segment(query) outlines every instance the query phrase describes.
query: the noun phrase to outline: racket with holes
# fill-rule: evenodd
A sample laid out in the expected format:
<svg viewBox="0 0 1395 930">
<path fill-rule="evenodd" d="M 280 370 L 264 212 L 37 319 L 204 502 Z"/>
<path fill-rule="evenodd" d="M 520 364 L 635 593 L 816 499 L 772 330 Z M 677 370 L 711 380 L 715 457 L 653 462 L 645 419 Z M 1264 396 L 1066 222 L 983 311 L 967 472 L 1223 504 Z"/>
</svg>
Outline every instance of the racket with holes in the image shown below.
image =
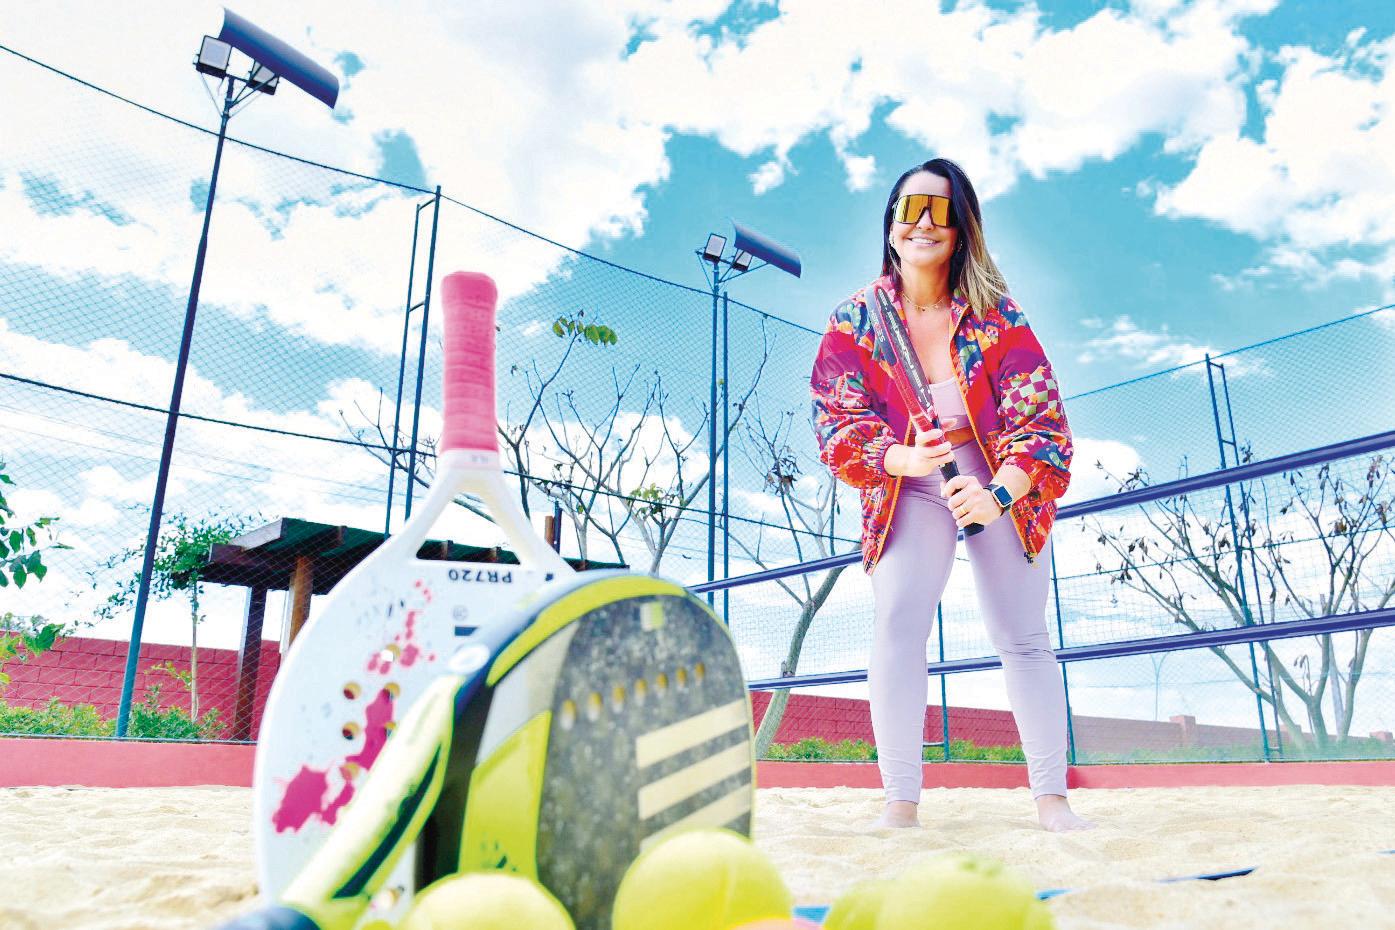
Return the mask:
<svg viewBox="0 0 1395 930">
<path fill-rule="evenodd" d="M 941 428 L 935 413 L 932 394 L 903 322 L 889 296 L 883 288 L 874 286 L 872 308 L 876 337 L 890 363 L 892 378 L 909 410 L 912 421 L 918 431 L 927 432 Z M 959 475 L 956 463 L 951 460 L 940 468 L 942 477 L 947 481 Z M 982 524 L 973 523 L 964 527 L 965 536 L 975 535 L 983 530 Z"/>
<path fill-rule="evenodd" d="M 254 828 L 262 892 L 269 905 L 230 927 L 344 930 L 402 916 L 415 891 L 446 874 L 498 868 L 538 878 L 568 908 L 579 930 L 603 930 L 622 873 L 639 852 L 668 832 L 699 826 L 726 826 L 749 834 L 754 784 L 749 699 L 733 642 L 707 606 L 672 582 L 623 572 L 575 574 L 531 529 L 503 483 L 495 440 L 493 387 L 494 287 L 483 275 L 454 274 L 445 278 L 445 427 L 433 490 L 405 528 L 343 580 L 295 643 L 270 695 L 259 744 L 255 777 Z M 519 552 L 521 567 L 420 561 L 414 555 L 436 517 L 461 489 L 480 495 Z"/>
</svg>

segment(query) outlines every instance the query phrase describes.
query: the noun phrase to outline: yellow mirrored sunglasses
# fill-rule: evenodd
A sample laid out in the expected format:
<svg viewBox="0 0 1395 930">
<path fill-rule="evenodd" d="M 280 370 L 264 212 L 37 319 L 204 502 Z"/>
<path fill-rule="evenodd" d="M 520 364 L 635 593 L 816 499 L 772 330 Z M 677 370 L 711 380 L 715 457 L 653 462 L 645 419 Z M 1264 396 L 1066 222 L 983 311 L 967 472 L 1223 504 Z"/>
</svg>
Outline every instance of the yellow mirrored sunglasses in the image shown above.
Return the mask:
<svg viewBox="0 0 1395 930">
<path fill-rule="evenodd" d="M 929 209 L 931 222 L 936 226 L 943 227 L 954 226 L 951 198 L 939 195 L 917 194 L 908 194 L 900 197 L 895 204 L 893 218 L 895 222 L 905 224 L 917 224 L 925 211 Z"/>
</svg>

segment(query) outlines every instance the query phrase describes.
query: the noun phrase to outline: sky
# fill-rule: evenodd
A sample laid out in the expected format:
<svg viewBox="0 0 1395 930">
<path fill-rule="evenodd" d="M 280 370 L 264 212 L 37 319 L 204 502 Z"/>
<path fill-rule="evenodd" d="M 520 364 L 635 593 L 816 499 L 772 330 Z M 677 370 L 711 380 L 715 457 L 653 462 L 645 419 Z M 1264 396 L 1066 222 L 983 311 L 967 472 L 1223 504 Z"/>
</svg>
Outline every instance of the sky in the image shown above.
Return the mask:
<svg viewBox="0 0 1395 930">
<path fill-rule="evenodd" d="M 1140 0 L 1136 2 L 668 2 L 466 4 L 244 1 L 236 11 L 335 70 L 343 84 L 333 112 L 288 86 L 233 117 L 236 138 L 329 165 L 445 194 L 561 244 L 700 291 L 706 285 L 693 250 L 735 218 L 792 247 L 804 261 L 799 280 L 769 267 L 731 283 L 730 296 L 817 333 L 835 304 L 878 273 L 881 214 L 890 185 L 903 169 L 935 155 L 959 160 L 978 187 L 989 244 L 1071 397 L 1395 302 L 1395 7 L 1385 0 Z M 0 368 L 83 390 L 163 405 L 205 195 L 212 140 L 146 117 L 0 52 L 0 229 Z M 343 411 L 372 410 L 395 376 L 413 192 L 326 182 L 323 173 L 234 149 L 224 166 L 204 303 L 186 410 L 320 434 L 343 433 Z M 140 4 L 138 13 L 85 2 L 21 2 L 0 7 L 0 44 L 171 116 L 216 129 L 216 110 L 189 63 L 201 35 L 219 30 L 221 7 L 201 1 Z M 151 485 L 159 423 L 133 419 L 98 425 L 76 399 L 40 410 L 32 397 L 10 396 L 11 426 L 0 452 L 42 448 L 68 480 L 29 483 L 31 512 L 60 508 L 71 526 L 107 529 L 106 555 Z M 1332 383 L 1395 367 L 1390 312 L 1307 356 L 1227 362 L 1244 436 L 1274 454 L 1381 429 L 1389 410 L 1367 403 L 1330 422 Z M 1200 368 L 1162 382 L 1138 412 L 1090 399 L 1071 407 L 1082 462 L 1104 460 L 1118 473 L 1145 463 L 1161 476 L 1217 463 Z M 304 510 L 306 497 L 333 495 L 336 519 L 371 527 L 382 513 L 372 495 L 343 490 L 371 482 L 375 463 L 348 460 L 339 449 L 267 445 L 296 464 L 259 474 L 213 425 L 189 425 L 180 440 L 203 454 L 203 469 L 175 469 L 175 493 L 215 492 L 234 474 L 268 514 Z M 486 264 L 516 306 L 578 274 L 567 253 L 451 208 L 443 225 L 438 276 L 463 257 Z M 645 357 L 681 369 L 688 359 L 663 347 L 704 333 L 689 309 L 654 303 L 604 308 Z M 1174 395 L 1197 405 L 1185 439 L 1166 420 Z M 1082 468 L 1075 500 L 1105 492 L 1103 478 Z M 521 310 L 518 345 L 544 331 Z M 176 637 L 180 620 L 171 608 L 156 633 Z M 19 313 L 19 296 L 63 294 Z M 428 393 L 422 419 L 428 434 L 439 417 Z M 804 348 L 780 362 L 798 374 Z"/>
</svg>

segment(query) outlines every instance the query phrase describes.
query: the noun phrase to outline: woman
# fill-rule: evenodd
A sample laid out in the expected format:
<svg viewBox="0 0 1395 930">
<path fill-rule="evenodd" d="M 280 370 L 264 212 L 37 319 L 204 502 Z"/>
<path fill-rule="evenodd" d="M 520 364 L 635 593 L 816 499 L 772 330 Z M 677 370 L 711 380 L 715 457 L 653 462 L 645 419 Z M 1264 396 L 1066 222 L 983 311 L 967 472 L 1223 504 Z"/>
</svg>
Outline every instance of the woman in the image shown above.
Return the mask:
<svg viewBox="0 0 1395 930">
<path fill-rule="evenodd" d="M 819 348 L 811 379 L 815 426 L 822 459 L 837 477 L 861 491 L 863 566 L 872 578 L 876 622 L 868 676 L 872 721 L 887 800 L 879 826 L 916 826 L 922 778 L 922 735 L 927 693 L 926 642 L 956 554 L 956 533 L 972 523 L 984 530 L 965 539 L 986 631 L 1002 660 L 1009 698 L 1020 733 L 1040 822 L 1049 831 L 1068 831 L 1093 826 L 1072 812 L 1066 798 L 1066 711 L 1064 689 L 1045 625 L 1054 502 L 1068 487 L 1071 440 L 1057 384 L 1044 354 L 985 246 L 977 196 L 961 167 L 936 158 L 905 172 L 894 187 L 884 214 L 882 277 L 836 308 Z M 928 381 L 943 432 L 917 433 L 876 343 L 869 305 L 873 285 L 892 295 Z M 940 466 L 954 460 L 960 476 L 942 482 Z"/>
</svg>

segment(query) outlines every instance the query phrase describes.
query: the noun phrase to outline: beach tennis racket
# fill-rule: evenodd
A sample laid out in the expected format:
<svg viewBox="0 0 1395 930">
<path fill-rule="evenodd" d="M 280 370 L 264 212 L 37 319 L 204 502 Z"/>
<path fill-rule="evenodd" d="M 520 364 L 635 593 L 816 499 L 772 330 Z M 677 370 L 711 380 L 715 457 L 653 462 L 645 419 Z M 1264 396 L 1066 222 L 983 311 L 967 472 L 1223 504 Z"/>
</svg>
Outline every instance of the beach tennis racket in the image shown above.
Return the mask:
<svg viewBox="0 0 1395 930">
<path fill-rule="evenodd" d="M 754 786 L 749 698 L 735 648 L 726 629 L 703 602 L 672 582 L 626 572 L 575 573 L 534 533 L 504 484 L 494 435 L 494 286 L 484 275 L 456 274 L 445 277 L 445 421 L 434 487 L 403 530 L 342 580 L 298 638 L 272 688 L 259 742 L 254 789 L 254 830 L 264 908 L 228 927 L 344 930 L 402 917 L 416 890 L 453 873 L 498 868 L 537 879 L 564 904 L 580 930 L 606 928 L 615 889 L 633 858 L 662 836 L 687 828 L 725 826 L 749 834 Z M 418 560 L 415 554 L 440 511 L 463 489 L 480 496 L 519 553 L 521 567 Z"/>
<path fill-rule="evenodd" d="M 872 308 L 875 334 L 883 354 L 889 361 L 893 381 L 907 406 L 913 423 L 918 431 L 925 432 L 940 428 L 928 382 L 910 341 L 909 335 L 887 292 L 879 286 L 873 288 Z M 958 476 L 959 472 L 955 463 L 951 460 L 940 468 L 942 477 L 947 481 Z M 966 536 L 975 535 L 983 530 L 982 524 L 972 523 L 963 528 Z"/>
</svg>

